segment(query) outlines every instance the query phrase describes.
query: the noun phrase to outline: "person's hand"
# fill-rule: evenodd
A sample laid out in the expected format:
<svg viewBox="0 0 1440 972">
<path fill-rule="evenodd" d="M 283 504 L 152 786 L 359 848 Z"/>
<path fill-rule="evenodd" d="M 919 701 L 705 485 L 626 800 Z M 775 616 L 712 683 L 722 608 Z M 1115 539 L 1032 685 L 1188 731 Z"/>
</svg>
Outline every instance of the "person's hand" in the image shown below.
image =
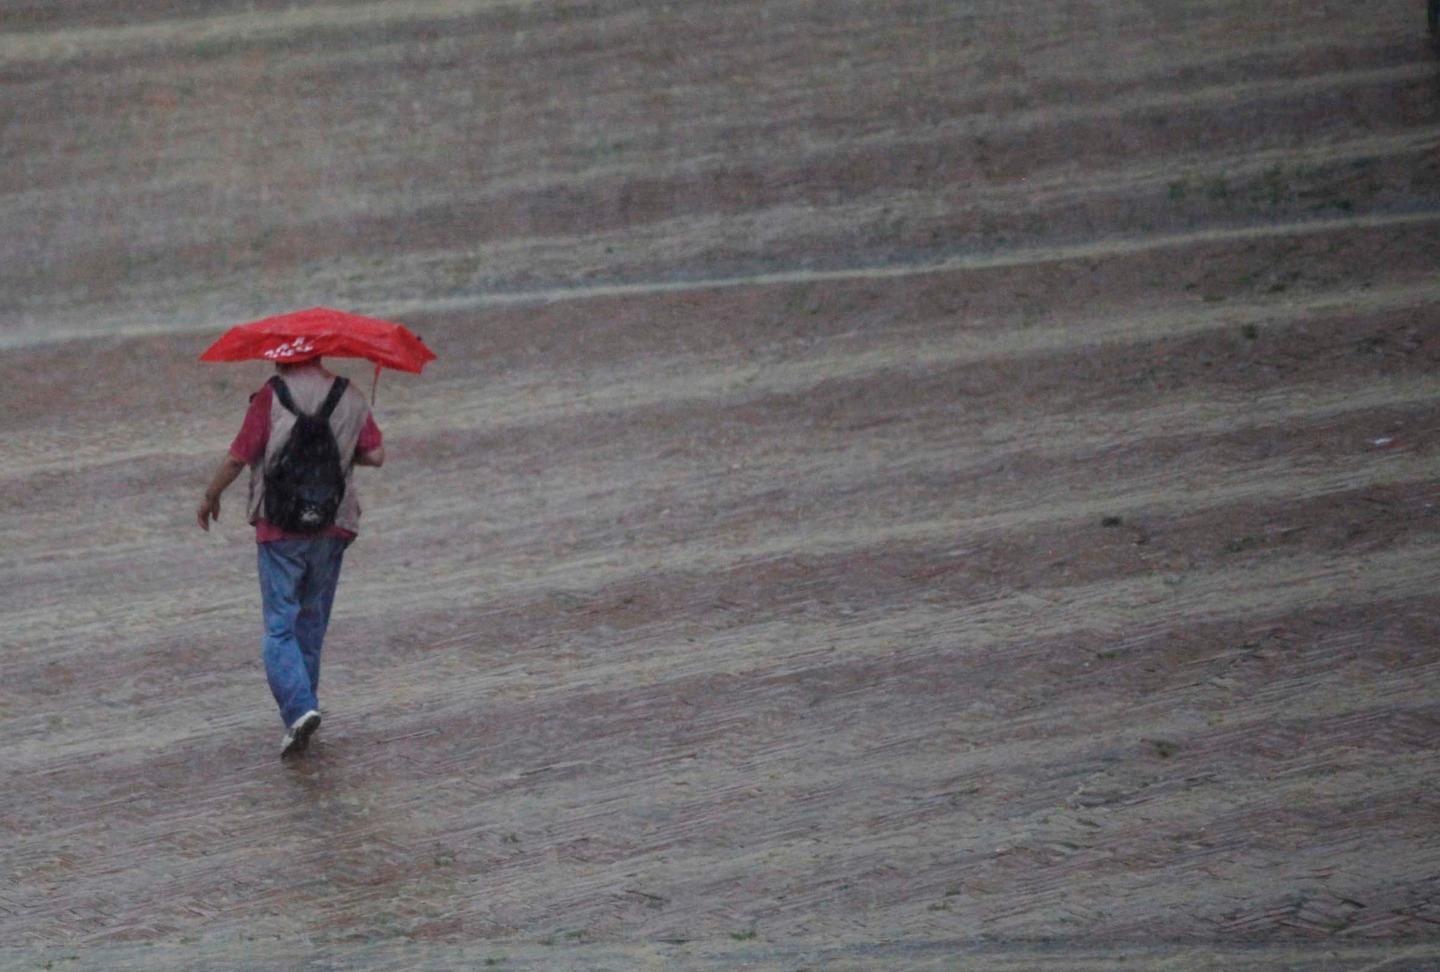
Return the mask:
<svg viewBox="0 0 1440 972">
<path fill-rule="evenodd" d="M 218 521 L 220 510 L 220 501 L 219 496 L 211 497 L 206 495 L 202 500 L 197 509 L 198 526 L 208 532 L 210 519 Z"/>
</svg>

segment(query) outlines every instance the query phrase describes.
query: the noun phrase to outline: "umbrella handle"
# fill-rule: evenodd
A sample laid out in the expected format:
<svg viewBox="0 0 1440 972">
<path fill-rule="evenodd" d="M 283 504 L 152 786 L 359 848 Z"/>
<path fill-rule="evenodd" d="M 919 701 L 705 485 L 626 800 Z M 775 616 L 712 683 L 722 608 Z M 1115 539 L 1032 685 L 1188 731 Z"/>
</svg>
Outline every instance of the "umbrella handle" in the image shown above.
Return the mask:
<svg viewBox="0 0 1440 972">
<path fill-rule="evenodd" d="M 378 385 L 378 380 L 382 366 L 377 362 L 374 369 L 374 373 L 372 381 L 372 409 L 376 401 L 376 393 Z"/>
</svg>

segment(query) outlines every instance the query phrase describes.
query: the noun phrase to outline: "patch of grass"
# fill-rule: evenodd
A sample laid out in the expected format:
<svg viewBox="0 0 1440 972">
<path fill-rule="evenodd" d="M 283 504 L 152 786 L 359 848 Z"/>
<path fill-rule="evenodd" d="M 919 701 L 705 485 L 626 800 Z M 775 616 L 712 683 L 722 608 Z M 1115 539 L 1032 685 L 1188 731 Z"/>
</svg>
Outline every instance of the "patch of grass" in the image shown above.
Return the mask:
<svg viewBox="0 0 1440 972">
<path fill-rule="evenodd" d="M 592 143 L 580 149 L 578 154 L 588 162 L 599 162 L 615 159 L 630 147 L 630 140 L 620 139 L 618 140 L 603 140 Z"/>
<path fill-rule="evenodd" d="M 1168 198 L 1172 201 L 1177 201 L 1181 200 L 1185 197 L 1188 187 L 1186 181 L 1182 179 L 1170 183 L 1167 190 Z"/>
<path fill-rule="evenodd" d="M 1177 752 L 1179 747 L 1175 743 L 1165 740 L 1152 740 L 1151 744 L 1156 755 L 1163 759 L 1169 759 Z"/>
<path fill-rule="evenodd" d="M 1277 165 L 1263 172 L 1259 193 L 1263 199 L 1267 200 L 1272 207 L 1277 207 L 1290 198 L 1289 182 L 1282 166 Z"/>
<path fill-rule="evenodd" d="M 1258 339 L 1259 335 L 1259 330 L 1257 325 L 1253 323 L 1246 323 L 1241 328 L 1241 336 L 1246 340 L 1252 341 Z"/>
<path fill-rule="evenodd" d="M 730 937 L 737 941 L 749 941 L 758 938 L 758 933 L 755 927 L 743 932 L 731 932 Z"/>
</svg>

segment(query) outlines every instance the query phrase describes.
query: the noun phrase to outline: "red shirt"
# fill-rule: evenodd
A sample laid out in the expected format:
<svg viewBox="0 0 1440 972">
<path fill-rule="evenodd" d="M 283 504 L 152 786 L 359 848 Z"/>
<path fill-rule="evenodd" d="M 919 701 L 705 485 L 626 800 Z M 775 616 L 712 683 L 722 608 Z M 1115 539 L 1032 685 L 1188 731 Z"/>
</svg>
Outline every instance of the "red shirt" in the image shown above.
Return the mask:
<svg viewBox="0 0 1440 972">
<path fill-rule="evenodd" d="M 271 408 L 274 397 L 273 388 L 267 383 L 253 396 L 241 427 L 229 450 L 230 455 L 238 461 L 253 466 L 263 462 L 269 437 Z M 261 517 L 256 522 L 256 540 L 260 543 L 288 539 L 311 539 L 317 536 L 337 537 L 351 540 L 357 535 L 352 531 L 335 526 L 330 527 L 318 534 L 303 534 L 284 531 Z M 360 433 L 356 452 L 363 453 L 373 451 L 382 445 L 382 435 L 372 415 L 368 415 Z"/>
</svg>

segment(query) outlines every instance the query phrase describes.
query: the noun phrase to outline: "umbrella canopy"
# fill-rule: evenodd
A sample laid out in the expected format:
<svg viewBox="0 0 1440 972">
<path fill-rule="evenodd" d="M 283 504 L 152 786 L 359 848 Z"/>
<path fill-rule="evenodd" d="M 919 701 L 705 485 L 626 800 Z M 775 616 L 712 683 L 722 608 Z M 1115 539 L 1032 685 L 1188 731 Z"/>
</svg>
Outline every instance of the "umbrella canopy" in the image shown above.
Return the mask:
<svg viewBox="0 0 1440 972">
<path fill-rule="evenodd" d="M 200 360 L 210 362 L 265 360 L 281 363 L 295 363 L 322 356 L 364 358 L 381 367 L 416 373 L 436 357 L 421 340 L 401 324 L 320 307 L 262 319 L 233 327 L 203 353 Z"/>
</svg>

